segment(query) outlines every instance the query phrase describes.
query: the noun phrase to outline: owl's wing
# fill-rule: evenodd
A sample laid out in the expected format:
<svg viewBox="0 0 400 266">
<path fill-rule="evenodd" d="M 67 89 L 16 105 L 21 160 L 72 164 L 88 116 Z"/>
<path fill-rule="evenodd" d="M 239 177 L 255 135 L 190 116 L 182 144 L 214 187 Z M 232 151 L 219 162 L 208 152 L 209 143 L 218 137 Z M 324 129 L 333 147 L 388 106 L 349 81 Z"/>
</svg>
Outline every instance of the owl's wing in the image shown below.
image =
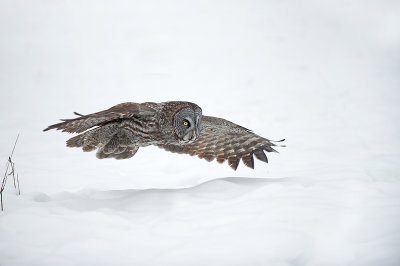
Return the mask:
<svg viewBox="0 0 400 266">
<path fill-rule="evenodd" d="M 75 112 L 74 114 L 78 115 L 79 117 L 72 119 L 61 119 L 63 122 L 48 126 L 48 127 L 42 131 L 46 131 L 53 129 L 62 130 L 63 132 L 76 133 L 80 133 L 85 131 L 95 126 L 100 126 L 104 124 L 115 120 L 129 118 L 144 118 L 154 116 L 156 111 L 154 109 L 142 104 L 129 102 L 127 103 L 122 103 L 112 107 L 106 110 L 91 114 L 87 115 L 82 115 Z"/>
<path fill-rule="evenodd" d="M 49 126 L 44 131 L 52 129 L 62 130 L 63 132 L 78 133 L 82 133 L 66 141 L 68 147 L 81 147 L 86 152 L 98 149 L 96 156 L 100 159 L 107 158 L 126 159 L 132 157 L 137 152 L 138 148 L 133 131 L 142 128 L 145 123 L 153 121 L 157 110 L 150 107 L 153 103 L 146 103 L 142 104 L 134 103 L 122 103 L 103 111 L 87 115 L 82 115 L 74 113 L 80 117 L 72 119 L 64 119 L 63 122 Z"/>
<path fill-rule="evenodd" d="M 277 146 L 273 141 L 263 138 L 253 133 L 252 131 L 224 119 L 214 117 L 204 116 L 203 115 L 200 136 L 196 141 L 190 144 L 181 146 L 175 145 L 159 145 L 159 147 L 171 152 L 188 154 L 192 156 L 196 155 L 209 161 L 216 159 L 219 163 L 223 163 L 226 159 L 233 169 L 236 170 L 241 158 L 245 165 L 253 169 L 254 169 L 254 160 L 253 155 L 258 159 L 264 162 L 268 163 L 268 159 L 264 152 L 278 152 L 271 147 Z"/>
</svg>

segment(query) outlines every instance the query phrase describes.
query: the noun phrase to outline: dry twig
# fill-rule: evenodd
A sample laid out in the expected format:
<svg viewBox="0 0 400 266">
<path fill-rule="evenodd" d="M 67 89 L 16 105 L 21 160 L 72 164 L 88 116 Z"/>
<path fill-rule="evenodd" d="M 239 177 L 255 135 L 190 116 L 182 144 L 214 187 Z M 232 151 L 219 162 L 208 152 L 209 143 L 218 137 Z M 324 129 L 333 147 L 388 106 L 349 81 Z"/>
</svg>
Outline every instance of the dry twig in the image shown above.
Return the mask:
<svg viewBox="0 0 400 266">
<path fill-rule="evenodd" d="M 20 195 L 20 191 L 18 174 L 15 173 L 15 164 L 12 160 L 12 157 L 14 153 L 17 142 L 19 138 L 19 133 L 14 144 L 14 146 L 11 154 L 8 158 L 6 166 L 6 170 L 3 178 L 0 190 L 1 212 L 2 210 L 3 212 L 3 191 L 4 191 L 8 176 L 12 175 L 13 176 L 14 186 L 17 191 L 17 195 Z M 8 171 L 8 170 L 11 165 L 11 170 L 9 174 Z"/>
</svg>

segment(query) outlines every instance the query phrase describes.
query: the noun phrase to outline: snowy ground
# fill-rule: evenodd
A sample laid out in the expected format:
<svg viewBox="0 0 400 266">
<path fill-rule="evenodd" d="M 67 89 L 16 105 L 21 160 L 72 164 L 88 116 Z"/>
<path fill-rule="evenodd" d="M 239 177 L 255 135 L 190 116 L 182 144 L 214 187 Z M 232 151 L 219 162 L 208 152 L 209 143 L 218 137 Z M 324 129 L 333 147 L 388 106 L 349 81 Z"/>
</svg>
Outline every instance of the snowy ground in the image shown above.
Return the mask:
<svg viewBox="0 0 400 266">
<path fill-rule="evenodd" d="M 394 1 L 112 1 L 22 1 L 0 1 L 0 159 L 6 162 L 17 133 L 21 134 L 14 159 L 21 184 L 22 196 L 16 196 L 10 179 L 4 196 L 5 211 L 0 214 L 0 265 L 347 265 L 400 265 L 400 15 L 400 4 Z M 40 131 L 60 118 L 71 118 L 73 111 L 88 113 L 102 110 L 121 102 L 163 101 L 188 100 L 201 105 L 204 114 L 222 117 L 251 129 L 260 135 L 272 139 L 286 138 L 287 147 L 269 156 L 269 165 L 257 161 L 255 171 L 241 165 L 235 173 L 228 166 L 163 151 L 153 147 L 142 149 L 129 161 L 97 160 L 94 154 L 66 148 L 64 144 L 70 135 Z"/>
</svg>

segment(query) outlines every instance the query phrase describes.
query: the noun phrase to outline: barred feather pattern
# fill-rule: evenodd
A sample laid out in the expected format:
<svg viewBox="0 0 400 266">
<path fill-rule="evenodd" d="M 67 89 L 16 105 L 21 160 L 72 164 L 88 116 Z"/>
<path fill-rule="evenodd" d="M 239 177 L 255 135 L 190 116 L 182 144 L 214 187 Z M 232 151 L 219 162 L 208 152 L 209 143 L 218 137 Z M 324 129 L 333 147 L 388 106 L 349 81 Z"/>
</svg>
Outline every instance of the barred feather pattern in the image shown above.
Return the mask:
<svg viewBox="0 0 400 266">
<path fill-rule="evenodd" d="M 67 147 L 82 147 L 82 151 L 89 152 L 98 149 L 96 157 L 100 159 L 106 158 L 125 159 L 129 158 L 135 155 L 139 147 L 147 146 L 153 143 L 156 137 L 161 135 L 156 133 L 159 131 L 154 110 L 145 106 L 139 106 L 135 103 L 125 103 L 113 107 L 107 110 L 88 115 L 81 115 L 77 113 L 80 117 L 73 119 L 64 119 L 63 122 L 48 127 L 44 131 L 52 129 L 62 130 L 64 132 L 71 132 L 82 133 L 67 140 Z M 90 129 L 95 126 L 97 127 Z"/>
<path fill-rule="evenodd" d="M 105 123 L 119 119 L 119 120 L 126 119 L 134 118 L 139 119 L 145 121 L 145 120 L 154 118 L 156 111 L 147 104 L 146 103 L 142 104 L 127 102 L 129 103 L 122 103 L 103 111 L 87 115 L 82 115 L 76 112 L 74 113 L 80 117 L 72 119 L 61 119 L 63 122 L 52 125 L 43 130 L 47 131 L 51 129 L 55 129 L 70 133 L 81 133 L 95 126 L 100 126 Z"/>
<path fill-rule="evenodd" d="M 134 156 L 137 151 L 140 147 L 148 146 L 154 142 L 156 136 L 159 136 L 157 127 L 155 121 L 149 121 L 145 122 L 135 118 L 132 118 L 126 119 L 120 122 L 109 123 L 86 132 L 72 138 L 67 141 L 67 147 L 82 147 L 83 151 L 92 151 L 98 148 L 96 155 L 99 159 L 109 158 L 122 159 L 126 159 Z"/>
<path fill-rule="evenodd" d="M 184 153 L 211 161 L 215 159 L 220 163 L 227 161 L 231 168 L 236 170 L 241 159 L 247 167 L 254 169 L 254 160 L 253 155 L 258 159 L 268 164 L 268 159 L 264 152 L 278 152 L 272 147 L 277 145 L 273 143 L 273 141 L 263 138 L 253 133 L 252 131 L 224 119 L 213 117 L 203 116 L 200 137 L 193 143 L 185 146 L 169 145 L 157 145 L 160 147 L 168 151 L 179 153 Z"/>
</svg>

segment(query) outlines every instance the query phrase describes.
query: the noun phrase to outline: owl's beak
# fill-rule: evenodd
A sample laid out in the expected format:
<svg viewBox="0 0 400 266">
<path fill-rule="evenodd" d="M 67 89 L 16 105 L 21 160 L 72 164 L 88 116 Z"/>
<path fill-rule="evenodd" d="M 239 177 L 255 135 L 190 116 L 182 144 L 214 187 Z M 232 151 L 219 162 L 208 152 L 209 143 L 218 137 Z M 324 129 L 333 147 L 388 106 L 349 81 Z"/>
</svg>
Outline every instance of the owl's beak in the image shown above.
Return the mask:
<svg viewBox="0 0 400 266">
<path fill-rule="evenodd" d="M 197 134 L 196 128 L 195 130 L 194 128 L 191 135 L 188 135 L 189 140 L 192 141 L 196 139 L 198 135 Z"/>
</svg>

